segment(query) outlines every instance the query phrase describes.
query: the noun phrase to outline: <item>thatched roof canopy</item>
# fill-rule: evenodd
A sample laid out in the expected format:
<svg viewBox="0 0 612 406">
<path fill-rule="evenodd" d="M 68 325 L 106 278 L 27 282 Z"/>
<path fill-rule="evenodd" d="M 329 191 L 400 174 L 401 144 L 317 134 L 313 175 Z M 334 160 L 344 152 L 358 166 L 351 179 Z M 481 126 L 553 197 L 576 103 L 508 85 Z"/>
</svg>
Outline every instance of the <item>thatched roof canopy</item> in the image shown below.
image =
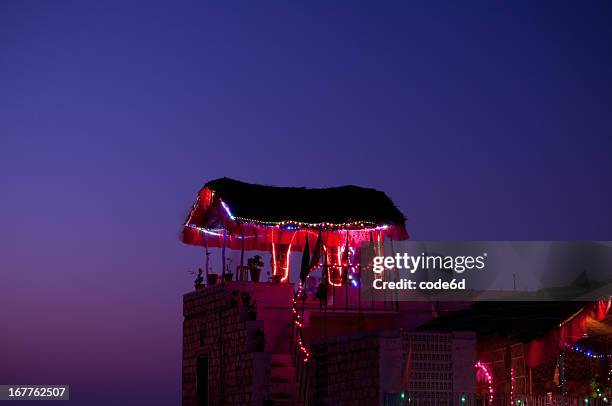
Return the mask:
<svg viewBox="0 0 612 406">
<path fill-rule="evenodd" d="M 558 355 L 561 350 L 572 347 L 576 343 L 595 349 L 603 348 L 601 341 L 607 347 L 609 337 L 608 332 L 612 330 L 611 297 L 594 302 L 565 301 L 521 302 L 476 302 L 471 307 L 444 315 L 424 325 L 420 329 L 426 331 L 474 331 L 478 338 L 478 352 L 482 353 L 519 343 L 525 344 L 525 358 L 527 365 L 534 367 Z"/>
<path fill-rule="evenodd" d="M 348 237 L 350 244 L 355 245 L 372 237 L 399 240 L 408 239 L 404 216 L 385 193 L 377 190 L 353 185 L 319 189 L 299 187 L 280 187 L 247 183 L 227 178 L 221 178 L 207 182 L 201 190 L 184 226 L 183 239 L 188 244 L 229 247 L 262 250 L 268 250 L 271 244 L 290 245 L 295 249 L 300 249 L 308 238 L 314 239 L 321 232 L 325 246 L 344 245 Z"/>
<path fill-rule="evenodd" d="M 340 224 L 356 222 L 360 221 L 372 225 L 383 225 L 404 224 L 405 218 L 385 193 L 374 189 L 350 185 L 346 186 L 325 188 L 281 187 L 262 185 L 247 183 L 228 178 L 221 178 L 207 182 L 204 187 L 216 192 L 219 196 L 231 209 L 231 213 L 240 221 L 270 222 L 279 223 L 285 221 L 289 221 L 309 223 L 327 223 Z"/>
</svg>

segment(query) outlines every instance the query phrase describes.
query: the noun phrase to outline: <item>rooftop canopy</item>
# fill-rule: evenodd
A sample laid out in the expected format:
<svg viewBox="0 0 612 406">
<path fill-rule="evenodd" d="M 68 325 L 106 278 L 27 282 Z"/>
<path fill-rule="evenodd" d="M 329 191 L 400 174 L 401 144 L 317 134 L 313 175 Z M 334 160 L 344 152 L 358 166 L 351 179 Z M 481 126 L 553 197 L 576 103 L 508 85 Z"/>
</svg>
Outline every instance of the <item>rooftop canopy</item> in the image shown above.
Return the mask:
<svg viewBox="0 0 612 406">
<path fill-rule="evenodd" d="M 385 193 L 374 189 L 352 186 L 315 189 L 299 187 L 280 187 L 251 184 L 227 178 L 221 178 L 207 182 L 200 191 L 184 225 L 183 232 L 183 241 L 188 244 L 216 247 L 226 246 L 233 249 L 269 250 L 272 244 L 288 245 L 296 249 L 302 249 L 308 235 L 312 246 L 320 231 L 325 246 L 339 246 L 347 243 L 353 246 L 364 241 L 391 238 L 395 240 L 406 240 L 408 236 L 405 226 L 405 218 Z"/>
<path fill-rule="evenodd" d="M 444 315 L 420 327 L 423 331 L 475 331 L 478 337 L 480 347 L 504 347 L 510 342 L 521 342 L 527 344 L 525 350 L 525 358 L 528 366 L 535 367 L 557 356 L 562 349 L 573 347 L 576 343 L 604 351 L 608 350 L 608 335 L 612 330 L 611 300 L 609 297 L 595 302 L 564 301 L 528 302 L 476 302 L 471 307 Z"/>
</svg>

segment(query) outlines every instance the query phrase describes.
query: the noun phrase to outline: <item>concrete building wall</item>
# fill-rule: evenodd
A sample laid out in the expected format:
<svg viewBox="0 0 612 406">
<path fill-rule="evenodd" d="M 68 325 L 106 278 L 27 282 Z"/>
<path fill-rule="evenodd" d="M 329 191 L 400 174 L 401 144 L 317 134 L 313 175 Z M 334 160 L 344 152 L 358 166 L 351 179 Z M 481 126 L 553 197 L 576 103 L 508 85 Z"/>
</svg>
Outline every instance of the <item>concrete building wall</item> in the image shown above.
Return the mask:
<svg viewBox="0 0 612 406">
<path fill-rule="evenodd" d="M 475 364 L 477 361 L 477 341 L 474 332 L 456 332 L 452 334 L 452 342 L 451 346 L 453 377 L 453 391 L 456 393 L 464 393 L 468 394 L 474 392 L 476 385 L 476 375 Z"/>
</svg>

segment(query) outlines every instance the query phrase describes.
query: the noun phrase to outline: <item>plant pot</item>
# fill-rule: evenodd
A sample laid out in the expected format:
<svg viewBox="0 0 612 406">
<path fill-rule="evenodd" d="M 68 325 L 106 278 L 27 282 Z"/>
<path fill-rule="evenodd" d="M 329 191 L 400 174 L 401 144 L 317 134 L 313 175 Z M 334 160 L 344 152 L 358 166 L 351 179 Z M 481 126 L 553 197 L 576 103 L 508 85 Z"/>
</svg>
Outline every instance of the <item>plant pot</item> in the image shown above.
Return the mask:
<svg viewBox="0 0 612 406">
<path fill-rule="evenodd" d="M 273 275 L 272 278 L 273 283 L 281 283 L 282 278 L 281 275 Z"/>
<path fill-rule="evenodd" d="M 250 269 L 250 274 L 252 283 L 253 282 L 259 282 L 261 273 L 261 269 L 257 268 L 252 268 L 254 269 Z"/>
<path fill-rule="evenodd" d="M 218 281 L 218 274 L 208 274 L 207 276 L 206 274 L 207 285 L 209 286 L 216 285 Z"/>
<path fill-rule="evenodd" d="M 254 332 L 254 337 L 253 335 L 255 347 L 257 352 L 262 352 L 265 350 L 266 338 L 264 333 L 263 330 L 259 329 Z"/>
<path fill-rule="evenodd" d="M 200 289 L 204 288 L 204 285 L 201 283 L 199 283 L 195 285 L 195 289 L 197 290 L 201 290 Z"/>
<path fill-rule="evenodd" d="M 223 277 L 224 279 L 224 281 L 228 281 L 228 282 L 233 280 L 233 273 L 228 273 L 226 272 Z"/>
</svg>

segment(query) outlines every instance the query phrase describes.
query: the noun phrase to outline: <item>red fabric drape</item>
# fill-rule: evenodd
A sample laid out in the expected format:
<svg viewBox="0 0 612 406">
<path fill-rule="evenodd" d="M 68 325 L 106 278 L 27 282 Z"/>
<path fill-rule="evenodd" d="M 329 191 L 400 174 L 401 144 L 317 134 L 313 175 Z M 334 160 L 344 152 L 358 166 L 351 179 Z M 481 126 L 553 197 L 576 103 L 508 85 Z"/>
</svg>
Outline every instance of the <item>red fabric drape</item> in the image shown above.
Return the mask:
<svg viewBox="0 0 612 406">
<path fill-rule="evenodd" d="M 564 347 L 573 345 L 577 341 L 583 337 L 587 331 L 587 321 L 591 318 L 599 321 L 605 318 L 611 306 L 610 300 L 601 300 L 584 308 L 572 317 L 564 322 L 541 338 L 531 341 L 525 345 L 525 356 L 526 362 L 529 367 L 535 367 L 557 356 Z"/>
</svg>

